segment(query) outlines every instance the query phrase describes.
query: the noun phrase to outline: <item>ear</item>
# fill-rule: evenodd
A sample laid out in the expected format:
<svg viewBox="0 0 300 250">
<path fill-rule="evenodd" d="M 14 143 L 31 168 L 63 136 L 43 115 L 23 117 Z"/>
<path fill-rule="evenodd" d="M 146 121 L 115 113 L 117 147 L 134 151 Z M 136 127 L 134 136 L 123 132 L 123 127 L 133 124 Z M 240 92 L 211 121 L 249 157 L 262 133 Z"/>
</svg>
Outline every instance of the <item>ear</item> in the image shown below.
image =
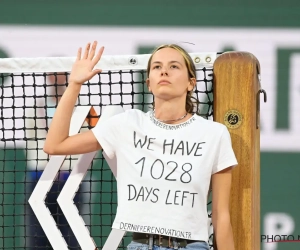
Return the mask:
<svg viewBox="0 0 300 250">
<path fill-rule="evenodd" d="M 149 78 L 147 78 L 146 81 L 147 86 L 149 91 L 151 92 L 150 83 Z"/>
<path fill-rule="evenodd" d="M 188 87 L 188 91 L 191 91 L 195 88 L 196 84 L 196 79 L 194 78 L 190 78 L 190 83 Z"/>
</svg>

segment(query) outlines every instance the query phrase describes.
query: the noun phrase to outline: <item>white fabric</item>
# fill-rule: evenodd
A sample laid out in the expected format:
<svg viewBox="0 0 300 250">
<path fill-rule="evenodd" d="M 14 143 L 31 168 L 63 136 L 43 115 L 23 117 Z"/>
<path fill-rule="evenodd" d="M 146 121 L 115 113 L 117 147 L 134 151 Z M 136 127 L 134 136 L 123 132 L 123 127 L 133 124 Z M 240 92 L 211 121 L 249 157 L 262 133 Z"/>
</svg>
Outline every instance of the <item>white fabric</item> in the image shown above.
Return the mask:
<svg viewBox="0 0 300 250">
<path fill-rule="evenodd" d="M 117 106 L 111 105 L 109 106 L 107 106 L 103 107 L 103 110 L 101 114 L 101 119 L 99 119 L 98 124 L 101 123 L 105 122 L 108 119 L 113 116 L 121 113 L 125 111 L 124 110 L 121 106 Z M 103 151 L 103 155 L 107 162 L 109 166 L 115 177 L 116 179 L 117 177 L 117 162 L 116 157 L 111 158 L 106 155 L 106 152 Z"/>
<path fill-rule="evenodd" d="M 207 219 L 207 197 L 211 175 L 228 167 L 237 165 L 237 161 L 232 148 L 229 132 L 224 125 L 204 119 L 196 115 L 192 116 L 189 120 L 181 124 L 173 125 L 168 125 L 160 122 L 153 117 L 151 112 L 146 113 L 136 110 L 129 110 L 112 117 L 104 122 L 97 125 L 92 131 L 109 158 L 117 158 L 118 179 L 117 183 L 118 193 L 118 205 L 117 212 L 112 228 L 145 233 L 151 233 L 196 240 L 208 240 Z"/>
</svg>

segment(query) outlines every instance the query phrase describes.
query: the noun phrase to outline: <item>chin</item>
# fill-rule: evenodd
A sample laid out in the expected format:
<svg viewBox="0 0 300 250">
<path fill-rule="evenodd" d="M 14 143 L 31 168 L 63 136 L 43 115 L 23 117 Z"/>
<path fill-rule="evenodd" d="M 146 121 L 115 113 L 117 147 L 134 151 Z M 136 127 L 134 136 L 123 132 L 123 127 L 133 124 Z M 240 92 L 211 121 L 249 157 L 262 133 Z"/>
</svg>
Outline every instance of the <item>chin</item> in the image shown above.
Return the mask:
<svg viewBox="0 0 300 250">
<path fill-rule="evenodd" d="M 158 90 L 160 91 L 156 91 L 156 93 L 154 95 L 155 98 L 160 98 L 158 99 L 166 100 L 166 101 L 171 99 L 176 98 L 179 96 L 175 94 L 172 91 L 168 90 Z"/>
</svg>

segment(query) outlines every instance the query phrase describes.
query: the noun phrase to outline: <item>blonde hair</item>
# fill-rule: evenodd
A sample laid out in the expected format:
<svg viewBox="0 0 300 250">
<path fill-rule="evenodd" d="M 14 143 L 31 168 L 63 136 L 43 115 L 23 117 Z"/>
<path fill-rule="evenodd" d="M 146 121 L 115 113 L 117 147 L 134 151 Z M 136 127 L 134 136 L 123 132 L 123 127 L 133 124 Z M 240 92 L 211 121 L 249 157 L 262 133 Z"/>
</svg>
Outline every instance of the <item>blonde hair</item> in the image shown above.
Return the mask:
<svg viewBox="0 0 300 250">
<path fill-rule="evenodd" d="M 192 59 L 186 50 L 185 50 L 181 47 L 175 44 L 168 44 L 166 45 L 162 45 L 156 48 L 152 53 L 149 59 L 147 67 L 147 73 L 149 77 L 149 75 L 151 67 L 151 62 L 154 54 L 158 51 L 165 48 L 170 48 L 174 49 L 180 53 L 183 57 L 188 71 L 188 77 L 191 78 L 195 78 L 196 80 L 196 68 L 194 64 Z M 185 108 L 187 113 L 193 113 L 195 108 L 195 104 L 199 105 L 199 103 L 192 95 L 192 91 L 188 91 L 186 97 L 186 106 Z M 153 101 L 153 103 L 153 108 L 155 105 Z"/>
</svg>

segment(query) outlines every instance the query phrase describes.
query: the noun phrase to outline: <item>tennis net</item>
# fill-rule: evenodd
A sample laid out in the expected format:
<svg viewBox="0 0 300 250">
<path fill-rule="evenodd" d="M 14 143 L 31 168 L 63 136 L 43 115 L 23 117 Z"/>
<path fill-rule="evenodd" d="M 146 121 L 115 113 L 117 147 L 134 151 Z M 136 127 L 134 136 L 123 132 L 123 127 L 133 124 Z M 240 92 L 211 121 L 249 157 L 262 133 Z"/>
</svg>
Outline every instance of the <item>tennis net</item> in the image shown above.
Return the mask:
<svg viewBox="0 0 300 250">
<path fill-rule="evenodd" d="M 75 58 L 20 58 L 0 59 L 0 88 L 1 102 L 0 113 L 1 117 L 0 132 L 0 249 L 53 249 L 33 211 L 28 202 L 30 196 L 49 160 L 49 156 L 43 152 L 44 141 L 57 104 L 68 83 L 68 76 Z M 153 98 L 145 86 L 147 61 L 151 55 L 130 55 L 128 56 L 104 56 L 96 67 L 103 69 L 103 72 L 84 84 L 77 101 L 76 107 L 85 106 L 93 107 L 82 127 L 81 130 L 91 129 L 102 112 L 103 107 L 110 105 L 121 105 L 125 109 L 137 108 L 146 112 L 152 108 Z M 116 180 L 100 151 L 93 160 L 74 198 L 74 202 L 90 234 L 98 248 L 102 248 L 111 230 L 117 204 Z M 52 216 L 69 249 L 81 249 L 79 244 L 56 200 L 62 188 L 69 176 L 77 156 L 68 156 L 65 160 L 45 197 L 45 204 Z M 213 70 L 213 63 L 217 56 L 217 53 L 191 53 L 197 69 L 197 85 L 193 96 L 200 102 L 198 108 L 202 116 L 208 119 L 212 119 L 213 113 L 213 97 L 212 92 Z M 122 241 L 119 249 L 125 249 L 130 240 L 130 233 Z M 211 210 L 209 201 L 208 210 Z"/>
</svg>

